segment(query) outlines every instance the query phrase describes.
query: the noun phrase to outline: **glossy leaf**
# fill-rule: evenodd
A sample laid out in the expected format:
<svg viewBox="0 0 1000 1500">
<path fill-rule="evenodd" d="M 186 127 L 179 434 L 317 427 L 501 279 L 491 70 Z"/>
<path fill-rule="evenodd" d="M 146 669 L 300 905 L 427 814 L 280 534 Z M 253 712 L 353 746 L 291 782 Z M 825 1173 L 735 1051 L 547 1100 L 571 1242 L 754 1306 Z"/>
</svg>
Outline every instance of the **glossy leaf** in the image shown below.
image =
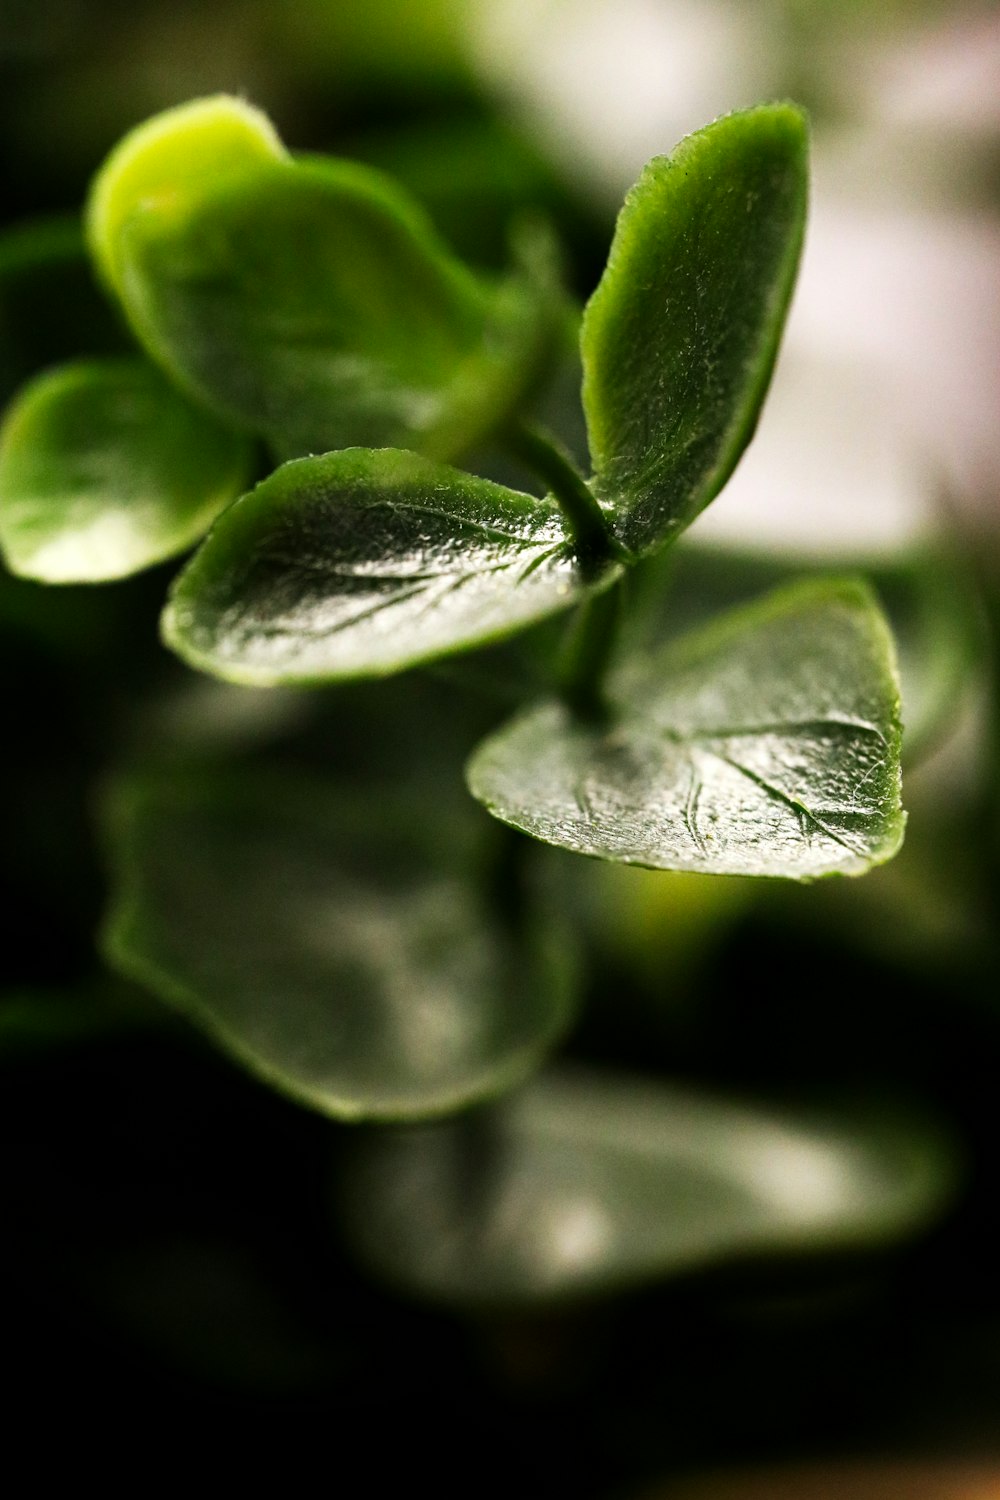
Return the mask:
<svg viewBox="0 0 1000 1500">
<path fill-rule="evenodd" d="M 819 1113 L 771 1109 L 675 1085 L 594 1072 L 553 1070 L 503 1101 L 487 1116 L 382 1137 L 360 1151 L 347 1180 L 344 1199 L 349 1229 L 362 1257 L 383 1276 L 421 1295 L 449 1302 L 515 1304 L 585 1295 L 705 1269 L 739 1258 L 872 1247 L 911 1234 L 938 1215 L 953 1189 L 955 1162 L 937 1130 L 921 1118 L 853 1101 Z"/>
<path fill-rule="evenodd" d="M 234 681 L 260 685 L 382 675 L 508 634 L 572 604 L 587 588 L 611 581 L 615 570 L 586 576 L 572 556 L 556 506 L 402 451 L 353 449 L 285 464 L 227 512 L 177 581 L 163 620 L 167 643 L 195 667 Z"/>
<path fill-rule="evenodd" d="M 125 577 L 188 548 L 203 535 L 220 510 L 245 488 L 253 456 L 247 439 L 224 428 L 177 393 L 154 367 L 139 359 L 76 362 L 38 376 L 11 407 L 0 434 L 0 541 L 10 569 L 24 576 L 50 583 L 97 581 Z"/>
<path fill-rule="evenodd" d="M 480 891 L 482 825 L 384 795 L 364 802 L 331 794 L 328 785 L 295 779 L 228 780 L 156 778 L 124 789 L 111 809 L 110 830 L 117 893 L 103 942 L 111 964 L 183 1010 L 251 1071 L 315 1110 L 340 1118 L 413 1118 L 441 1113 L 505 1088 L 534 1066 L 570 1020 L 572 990 L 564 944 L 551 924 L 519 929 L 501 926 Z"/>
<path fill-rule="evenodd" d="M 581 722 L 555 701 L 530 709 L 484 742 L 468 764 L 469 789 L 496 817 L 534 836 L 580 853 L 656 868 L 807 879 L 832 873 L 857 874 L 890 857 L 901 844 L 899 696 L 890 634 L 869 590 L 857 581 L 810 583 L 779 592 L 723 618 L 651 659 L 639 658 L 619 673 L 608 723 Z"/>
<path fill-rule="evenodd" d="M 529 249 L 524 271 L 499 284 L 481 282 L 451 257 L 416 204 L 382 174 L 357 164 L 315 157 L 291 160 L 259 148 L 247 163 L 216 162 L 214 135 L 204 164 L 197 141 L 188 155 L 188 115 L 174 126 L 172 113 L 150 124 L 151 146 L 139 140 L 119 166 L 114 155 L 99 178 L 90 210 L 93 240 L 112 269 L 127 316 L 149 352 L 185 388 L 229 419 L 265 436 L 286 457 L 356 445 L 409 447 L 445 459 L 500 427 L 537 380 L 558 326 L 559 301 L 549 260 Z M 146 154 L 153 156 L 148 172 L 163 190 L 146 192 Z"/>
<path fill-rule="evenodd" d="M 795 277 L 804 227 L 807 181 L 807 131 L 800 109 L 777 103 L 730 115 L 684 139 L 672 156 L 649 162 L 621 212 L 606 271 L 585 311 L 581 342 L 584 364 L 583 393 L 598 497 L 614 508 L 618 537 L 629 549 L 645 553 L 687 525 L 723 486 L 752 434 L 772 369 Z"/>
<path fill-rule="evenodd" d="M 904 769 L 922 758 L 954 729 L 957 712 L 977 677 L 976 662 L 981 658 L 984 601 L 968 561 L 943 534 L 930 546 L 923 545 L 865 568 L 865 576 L 873 583 L 890 626 L 898 658 L 904 726 Z M 703 546 L 700 527 L 674 548 L 643 560 L 630 574 L 632 606 L 627 623 L 627 650 L 657 650 L 668 637 L 704 624 L 723 609 L 735 607 L 770 589 L 809 577 L 820 579 L 829 573 L 829 564 L 801 558 L 788 558 L 714 544 Z"/>
</svg>

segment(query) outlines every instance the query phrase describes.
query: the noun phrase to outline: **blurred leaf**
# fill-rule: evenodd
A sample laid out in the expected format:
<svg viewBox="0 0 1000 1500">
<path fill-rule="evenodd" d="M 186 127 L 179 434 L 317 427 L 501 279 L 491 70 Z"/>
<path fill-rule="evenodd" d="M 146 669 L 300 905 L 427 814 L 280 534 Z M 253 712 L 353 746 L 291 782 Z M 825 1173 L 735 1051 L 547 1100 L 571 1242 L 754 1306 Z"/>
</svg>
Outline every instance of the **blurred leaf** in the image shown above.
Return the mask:
<svg viewBox="0 0 1000 1500">
<path fill-rule="evenodd" d="M 220 778 L 147 780 L 120 791 L 109 816 L 117 892 L 103 939 L 110 963 L 183 1010 L 244 1066 L 302 1103 L 337 1118 L 419 1118 L 452 1110 L 508 1087 L 538 1062 L 569 1021 L 572 1002 L 566 950 L 553 926 L 503 928 L 479 887 L 483 861 L 479 824 L 384 795 L 363 805 L 300 778 L 243 780 Z"/>
<path fill-rule="evenodd" d="M 923 760 L 952 732 L 970 687 L 981 683 L 984 666 L 986 640 L 982 597 L 968 559 L 959 555 L 947 539 L 940 538 L 937 545 L 901 558 L 897 565 L 872 570 L 871 577 L 886 610 L 897 644 L 902 691 L 905 767 Z"/>
<path fill-rule="evenodd" d="M 54 584 L 122 578 L 182 551 L 200 538 L 219 512 L 246 486 L 253 456 L 248 440 L 227 430 L 176 392 L 153 366 L 140 359 L 79 361 L 37 376 L 10 407 L 0 435 L 0 541 L 9 567 L 23 576 Z"/>
<path fill-rule="evenodd" d="M 7 400 L 28 377 L 49 366 L 80 355 L 126 352 L 130 342 L 125 328 L 96 285 L 77 217 L 54 217 L 19 226 L 0 234 L 0 406 Z"/>
<path fill-rule="evenodd" d="M 806 879 L 830 873 L 857 874 L 893 855 L 902 840 L 903 818 L 899 803 L 899 701 L 891 639 L 870 592 L 858 581 L 812 582 L 778 592 L 712 623 L 651 659 L 638 658 L 619 673 L 608 723 L 585 723 L 555 701 L 530 709 L 485 741 L 473 755 L 467 771 L 470 790 L 496 817 L 540 839 L 586 854 L 655 868 Z"/>
<path fill-rule="evenodd" d="M 383 675 L 468 646 L 486 643 L 571 605 L 590 587 L 612 581 L 614 569 L 592 577 L 575 562 L 556 506 L 402 451 L 351 449 L 286 464 L 229 510 L 176 582 L 164 618 L 164 638 L 191 665 L 234 681 L 260 685 Z"/>
<path fill-rule="evenodd" d="M 561 243 L 576 258 L 582 249 L 599 243 L 596 211 L 592 220 L 535 141 L 514 129 L 509 121 L 492 115 L 466 112 L 441 119 L 411 120 L 407 124 L 352 140 L 350 154 L 391 175 L 423 204 L 434 224 L 456 253 L 474 264 L 500 271 L 505 266 L 509 226 L 528 212 L 543 216 L 557 226 Z"/>
<path fill-rule="evenodd" d="M 227 762 L 307 733 L 314 711 L 320 707 L 316 695 L 301 690 L 277 688 L 267 693 L 183 671 L 158 693 L 133 704 L 125 730 L 128 765 L 144 770 L 165 764 Z"/>
<path fill-rule="evenodd" d="M 807 180 L 807 137 L 804 116 L 795 106 L 779 103 L 729 115 L 684 140 L 672 156 L 649 162 L 620 214 L 606 272 L 585 311 L 581 342 L 585 368 L 583 392 L 598 496 L 615 509 L 617 534 L 627 547 L 642 554 L 688 524 L 724 485 L 751 436 L 769 381 L 795 277 L 804 224 Z"/>
<path fill-rule="evenodd" d="M 229 419 L 267 437 L 283 457 L 356 445 L 413 447 L 438 458 L 449 458 L 499 427 L 537 382 L 557 333 L 559 298 L 550 257 L 531 246 L 521 270 L 496 286 L 477 279 L 447 253 L 420 210 L 389 178 L 357 164 L 315 157 L 293 161 L 265 153 L 241 168 L 217 161 L 211 133 L 207 161 L 200 160 L 200 139 L 187 140 L 203 109 L 212 121 L 219 102 L 209 101 L 149 123 L 153 146 L 124 144 L 99 176 L 90 211 L 92 237 L 111 270 L 130 321 L 149 352 L 185 388 Z M 146 153 L 154 158 L 148 172 L 162 189 L 145 192 Z"/>
<path fill-rule="evenodd" d="M 581 1070 L 551 1072 L 509 1097 L 490 1114 L 409 1132 L 386 1132 L 363 1147 L 349 1165 L 345 1196 L 349 1229 L 361 1255 L 383 1276 L 423 1296 L 458 1303 L 521 1303 L 597 1293 L 672 1275 L 693 1273 L 736 1258 L 873 1247 L 915 1232 L 939 1214 L 951 1193 L 955 1162 L 936 1130 L 921 1118 L 851 1103 L 823 1112 L 770 1110 L 674 1085 Z"/>
<path fill-rule="evenodd" d="M 95 261 L 109 288 L 125 299 L 129 272 L 124 241 L 132 215 L 145 211 L 178 212 L 183 206 L 182 191 L 191 193 L 244 166 L 286 158 L 286 153 L 266 115 L 232 96 L 219 95 L 186 103 L 157 115 L 130 131 L 109 156 L 93 181 L 86 213 L 87 235 Z"/>
</svg>

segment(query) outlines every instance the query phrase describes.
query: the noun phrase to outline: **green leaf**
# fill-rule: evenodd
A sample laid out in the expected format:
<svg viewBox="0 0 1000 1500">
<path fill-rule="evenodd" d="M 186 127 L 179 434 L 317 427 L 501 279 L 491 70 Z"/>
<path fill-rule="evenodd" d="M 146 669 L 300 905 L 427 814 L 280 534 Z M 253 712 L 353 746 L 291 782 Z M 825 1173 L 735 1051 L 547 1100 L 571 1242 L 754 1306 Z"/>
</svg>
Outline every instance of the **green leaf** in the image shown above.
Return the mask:
<svg viewBox="0 0 1000 1500">
<path fill-rule="evenodd" d="M 674 1085 L 581 1070 L 561 1070 L 534 1080 L 484 1117 L 383 1136 L 360 1150 L 349 1170 L 344 1199 L 349 1229 L 361 1255 L 387 1279 L 424 1296 L 453 1303 L 518 1304 L 586 1295 L 705 1269 L 740 1258 L 874 1247 L 914 1233 L 941 1212 L 953 1189 L 956 1162 L 937 1129 L 918 1115 L 853 1100 L 821 1111 L 773 1109 Z"/>
<path fill-rule="evenodd" d="M 285 464 L 225 514 L 175 584 L 162 624 L 166 642 L 193 666 L 233 681 L 262 685 L 381 675 L 516 631 L 575 602 L 589 588 L 609 583 L 617 573 L 585 574 L 573 558 L 557 506 L 405 452 L 355 449 Z"/>
<path fill-rule="evenodd" d="M 975 682 L 983 653 L 982 628 L 984 601 L 968 560 L 945 535 L 866 567 L 866 576 L 873 583 L 891 629 L 898 659 L 904 725 L 903 770 L 920 760 L 954 730 L 956 717 Z M 630 573 L 631 606 L 627 623 L 628 651 L 658 650 L 667 635 L 702 625 L 720 611 L 744 603 L 768 589 L 788 585 L 808 574 L 817 579 L 829 574 L 830 563 L 702 544 L 700 532 L 685 536 L 678 546 L 642 560 Z"/>
<path fill-rule="evenodd" d="M 804 226 L 807 184 L 807 131 L 803 113 L 791 104 L 774 104 L 727 116 L 684 140 L 671 157 L 650 161 L 621 211 L 605 274 L 585 311 L 581 342 L 584 365 L 583 395 L 598 497 L 614 508 L 618 537 L 631 550 L 644 553 L 687 525 L 721 489 L 751 437 L 769 381 L 796 272 Z"/>
<path fill-rule="evenodd" d="M 612 684 L 609 722 L 591 726 L 554 701 L 531 709 L 487 739 L 472 757 L 467 772 L 470 790 L 495 816 L 531 835 L 577 852 L 653 868 L 808 879 L 832 873 L 857 874 L 897 852 L 905 823 L 899 804 L 901 724 L 891 636 L 870 592 L 861 582 L 808 582 L 731 613 L 652 658 L 637 658 Z"/>
<path fill-rule="evenodd" d="M 117 895 L 105 930 L 104 947 L 112 965 L 179 1007 L 247 1068 L 308 1106 L 340 1119 L 414 1118 L 441 1113 L 506 1088 L 532 1068 L 569 1022 L 573 988 L 561 935 L 550 923 L 502 927 L 480 887 L 485 862 L 479 821 L 382 793 L 363 802 L 297 776 L 288 779 L 158 778 L 124 788 L 109 812 Z"/>
<path fill-rule="evenodd" d="M 122 258 L 122 236 L 132 215 L 141 210 L 168 212 L 177 207 L 180 197 L 236 169 L 259 162 L 283 159 L 287 155 L 267 116 L 236 97 L 220 95 L 189 102 L 156 115 L 127 134 L 110 155 L 93 181 L 86 212 L 86 233 L 96 264 L 107 285 L 122 296 L 126 266 Z"/>
<path fill-rule="evenodd" d="M 42 374 L 27 386 L 9 410 L 0 435 L 0 543 L 12 572 L 51 584 L 122 578 L 185 550 L 202 536 L 216 516 L 247 484 L 253 454 L 246 438 L 228 431 L 177 393 L 154 367 L 140 359 L 80 361 Z"/>
<path fill-rule="evenodd" d="M 416 204 L 377 171 L 323 157 L 292 160 L 259 149 L 241 165 L 187 153 L 188 122 L 182 111 L 180 139 L 175 149 L 171 114 L 152 133 L 152 177 L 163 188 L 148 194 L 143 140 L 126 153 L 122 169 L 114 155 L 100 177 L 90 209 L 92 237 L 111 267 L 127 315 L 147 350 L 184 388 L 228 419 L 265 436 L 285 458 L 355 445 L 408 447 L 446 459 L 500 427 L 538 381 L 557 331 L 561 309 L 551 259 L 530 247 L 522 271 L 497 285 L 479 280 L 451 257 Z"/>
</svg>

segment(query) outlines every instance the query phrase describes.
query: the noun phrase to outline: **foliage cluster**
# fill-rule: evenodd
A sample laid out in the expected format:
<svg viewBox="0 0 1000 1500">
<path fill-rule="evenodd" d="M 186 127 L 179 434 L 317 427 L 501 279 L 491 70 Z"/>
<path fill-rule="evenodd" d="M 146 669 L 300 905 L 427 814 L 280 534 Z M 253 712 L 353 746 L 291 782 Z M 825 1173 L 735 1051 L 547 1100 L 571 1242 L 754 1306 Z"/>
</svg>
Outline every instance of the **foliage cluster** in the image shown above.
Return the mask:
<svg viewBox="0 0 1000 1500">
<path fill-rule="evenodd" d="M 99 942 L 108 971 L 134 983 L 73 1014 L 52 1009 L 54 1030 L 152 1022 L 139 993 L 166 1000 L 258 1079 L 350 1129 L 338 1137 L 337 1219 L 353 1256 L 388 1281 L 439 1305 L 543 1309 L 724 1264 L 871 1251 L 933 1220 L 954 1190 L 953 1149 L 920 1113 L 859 1088 L 768 1101 L 617 1070 L 614 1011 L 620 977 L 587 974 L 615 901 L 627 908 L 616 935 L 668 980 L 683 975 L 684 940 L 749 898 L 743 877 L 857 876 L 891 859 L 902 845 L 900 681 L 883 597 L 919 654 L 938 633 L 940 568 L 878 581 L 812 573 L 715 613 L 730 591 L 723 564 L 677 565 L 672 545 L 725 485 L 754 433 L 794 286 L 807 212 L 807 122 L 795 105 L 769 104 L 719 119 L 647 166 L 624 204 L 601 280 L 582 312 L 564 290 L 550 230 L 534 216 L 515 223 L 506 271 L 472 269 L 447 246 L 416 202 L 380 171 L 327 157 L 290 155 L 262 113 L 221 95 L 169 110 L 127 135 L 94 178 L 82 235 L 66 226 L 17 230 L 0 246 L 0 292 L 29 328 L 0 438 L 0 544 L 11 572 L 61 594 L 83 655 L 119 652 L 128 719 L 97 809 L 112 887 Z M 144 631 L 152 600 L 174 662 L 167 705 L 128 679 L 121 590 L 135 587 Z M 164 564 L 196 547 L 163 599 Z M 576 1065 L 542 1066 L 567 1038 Z M 720 876 L 704 903 L 684 880 Z M 748 1004 L 769 987 L 761 972 L 745 980 Z M 66 310 L 43 341 L 41 308 Z M 924 730 L 912 695 L 908 745 Z"/>
</svg>

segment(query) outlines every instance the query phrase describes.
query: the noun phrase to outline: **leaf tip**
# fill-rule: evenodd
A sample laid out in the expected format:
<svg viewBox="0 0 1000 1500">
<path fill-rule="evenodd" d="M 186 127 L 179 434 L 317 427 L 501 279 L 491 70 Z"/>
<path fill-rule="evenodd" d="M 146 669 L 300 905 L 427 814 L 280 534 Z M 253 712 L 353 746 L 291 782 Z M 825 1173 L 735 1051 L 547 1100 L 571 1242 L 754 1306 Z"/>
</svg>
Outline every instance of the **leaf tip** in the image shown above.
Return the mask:
<svg viewBox="0 0 1000 1500">
<path fill-rule="evenodd" d="M 270 120 L 263 112 L 235 95 L 217 94 L 189 101 L 162 112 L 132 129 L 113 149 L 94 178 L 84 213 L 85 236 L 99 273 L 110 290 L 120 292 L 121 270 L 118 241 L 123 224 L 139 206 L 146 205 L 181 185 L 200 181 L 207 175 L 262 159 L 281 159 L 287 154 Z"/>
</svg>

